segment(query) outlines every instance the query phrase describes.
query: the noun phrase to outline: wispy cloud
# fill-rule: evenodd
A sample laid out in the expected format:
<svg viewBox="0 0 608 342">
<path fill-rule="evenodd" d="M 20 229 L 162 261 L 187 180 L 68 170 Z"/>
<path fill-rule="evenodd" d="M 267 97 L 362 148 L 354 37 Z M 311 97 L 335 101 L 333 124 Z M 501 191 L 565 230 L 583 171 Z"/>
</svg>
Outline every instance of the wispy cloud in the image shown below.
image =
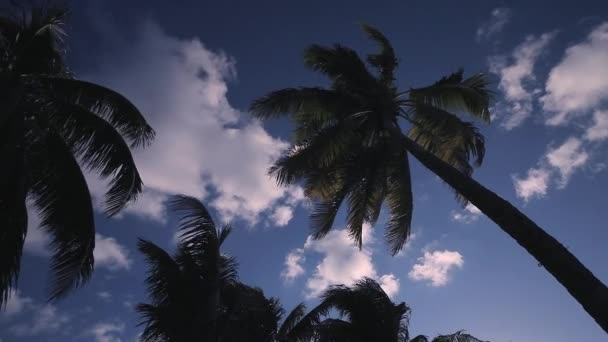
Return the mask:
<svg viewBox="0 0 608 342">
<path fill-rule="evenodd" d="M 472 204 L 468 203 L 463 210 L 452 210 L 450 213 L 450 217 L 452 221 L 465 224 L 476 222 L 482 214 L 480 210 Z"/>
<path fill-rule="evenodd" d="M 527 175 L 524 177 L 520 177 L 517 175 L 512 176 L 517 196 L 527 202 L 534 198 L 541 198 L 547 195 L 551 172 L 543 167 L 539 168 L 532 168 L 527 171 Z"/>
<path fill-rule="evenodd" d="M 132 261 L 129 257 L 129 253 L 127 248 L 119 244 L 115 238 L 111 237 L 106 237 L 100 234 L 96 234 L 95 239 L 95 247 L 94 251 L 95 265 L 98 267 L 102 267 L 113 271 L 122 269 L 127 271 L 130 267 Z"/>
<path fill-rule="evenodd" d="M 488 40 L 501 32 L 510 20 L 512 12 L 509 8 L 501 7 L 492 10 L 490 19 L 485 22 L 477 29 L 476 34 L 476 40 L 479 42 Z"/>
<path fill-rule="evenodd" d="M 304 263 L 306 259 L 304 255 L 304 248 L 297 248 L 288 253 L 288 254 L 285 258 L 285 263 L 284 261 L 285 269 L 281 272 L 281 276 L 285 282 L 290 283 L 294 281 L 297 278 L 305 274 Z"/>
<path fill-rule="evenodd" d="M 109 322 L 99 322 L 85 331 L 84 335 L 88 336 L 92 336 L 95 340 L 95 342 L 122 342 L 121 335 L 125 328 L 125 326 L 123 323 Z"/>
<path fill-rule="evenodd" d="M 510 56 L 493 56 L 489 58 L 490 66 L 490 70 L 500 77 L 499 88 L 504 94 L 504 104 L 499 103 L 496 109 L 500 112 L 499 117 L 501 121 L 500 125 L 505 129 L 510 130 L 521 125 L 530 115 L 534 109 L 533 104 L 534 96 L 541 90 L 529 89 L 531 88 L 528 84 L 536 80 L 534 69 L 537 60 L 554 37 L 556 32 L 549 32 L 538 36 L 530 35 L 519 45 L 514 50 Z"/>
</svg>

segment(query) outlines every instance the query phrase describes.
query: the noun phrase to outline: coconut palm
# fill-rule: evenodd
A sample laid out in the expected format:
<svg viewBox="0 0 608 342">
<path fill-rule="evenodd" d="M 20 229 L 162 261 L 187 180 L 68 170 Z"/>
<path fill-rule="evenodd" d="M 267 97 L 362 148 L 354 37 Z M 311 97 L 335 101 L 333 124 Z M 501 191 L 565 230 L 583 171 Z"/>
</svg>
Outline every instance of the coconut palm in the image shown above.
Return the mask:
<svg viewBox="0 0 608 342">
<path fill-rule="evenodd" d="M 326 318 L 313 327 L 316 331 L 314 342 L 369 342 L 373 341 L 400 342 L 428 342 L 428 337 L 421 335 L 409 340 L 408 326 L 411 310 L 405 303 L 394 304 L 381 287 L 375 280 L 368 278 L 363 278 L 351 286 L 338 285 L 330 287 L 322 294 L 321 302 L 312 312 L 320 313 L 326 317 L 332 311 L 337 312 L 339 318 Z M 435 337 L 431 342 L 484 342 L 460 331 L 454 334 Z"/>
<path fill-rule="evenodd" d="M 209 212 L 201 202 L 192 197 L 177 195 L 168 203 L 172 209 L 181 215 L 178 230 L 180 234 L 176 253 L 174 257 L 150 241 L 140 239 L 138 245 L 140 252 L 144 254 L 149 265 L 148 275 L 146 280 L 147 290 L 151 303 L 138 305 L 136 309 L 143 318 L 141 324 L 145 327 L 140 340 L 147 342 L 166 341 L 178 341 L 182 342 L 214 340 L 217 336 L 217 321 L 221 311 L 222 297 L 234 297 L 237 278 L 237 264 L 234 258 L 221 253 L 220 249 L 231 231 L 230 225 L 217 228 Z"/>
<path fill-rule="evenodd" d="M 311 217 L 313 237 L 322 238 L 331 230 L 335 217 L 343 202 L 347 202 L 347 228 L 355 242 L 361 247 L 363 223 L 376 223 L 383 203 L 388 207 L 389 215 L 385 236 L 393 255 L 400 250 L 409 237 L 413 206 L 409 161 L 411 155 L 453 188 L 463 204 L 468 201 L 477 207 L 538 260 L 571 294 L 598 323 L 608 332 L 608 289 L 561 244 L 512 205 L 471 178 L 474 167 L 481 165 L 484 155 L 484 138 L 474 123 L 465 118 L 489 123 L 492 94 L 487 76 L 480 73 L 466 78 L 462 70 L 442 78 L 429 86 L 399 91 L 394 75 L 398 62 L 390 42 L 381 32 L 367 25 L 361 25 L 369 37 L 381 47 L 380 53 L 368 55 L 365 63 L 354 50 L 337 44 L 330 47 L 313 45 L 305 50 L 304 59 L 306 66 L 328 77 L 331 84 L 327 87 L 287 88 L 272 92 L 254 101 L 250 110 L 256 118 L 269 119 L 290 113 L 294 126 L 293 145 L 271 167 L 270 172 L 282 186 L 300 182 L 314 205 Z"/>
<path fill-rule="evenodd" d="M 300 303 L 288 314 L 280 325 L 280 326 L 275 337 L 275 342 L 307 342 L 314 341 L 317 326 L 319 325 L 321 317 L 325 312 L 323 307 L 317 307 L 306 314 L 306 306 L 302 303 Z"/>
<path fill-rule="evenodd" d="M 58 299 L 90 278 L 94 266 L 93 253 L 95 238 L 95 229 L 91 197 L 82 169 L 96 173 L 109 180 L 109 189 L 106 195 L 105 210 L 108 215 L 114 215 L 142 191 L 142 182 L 129 149 L 145 145 L 154 137 L 154 132 L 137 108 L 123 96 L 112 90 L 96 84 L 75 79 L 65 64 L 64 53 L 65 34 L 63 30 L 66 10 L 60 7 L 39 6 L 0 15 L 0 155 L 2 167 L 0 171 L 0 306 L 7 301 L 11 288 L 17 284 L 24 241 L 27 233 L 28 215 L 25 202 L 30 199 L 41 220 L 41 225 L 51 237 L 50 242 L 52 251 L 50 299 Z"/>
</svg>

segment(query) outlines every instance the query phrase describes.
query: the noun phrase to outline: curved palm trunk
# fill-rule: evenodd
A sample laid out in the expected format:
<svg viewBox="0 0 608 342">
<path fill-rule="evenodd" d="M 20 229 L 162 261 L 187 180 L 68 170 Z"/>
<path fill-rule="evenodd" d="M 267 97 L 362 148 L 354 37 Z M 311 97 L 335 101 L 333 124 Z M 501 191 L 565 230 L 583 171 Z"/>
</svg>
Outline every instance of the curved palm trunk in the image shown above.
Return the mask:
<svg viewBox="0 0 608 342">
<path fill-rule="evenodd" d="M 455 189 L 498 225 L 532 255 L 554 276 L 597 322 L 605 332 L 608 332 L 608 288 L 570 252 L 559 242 L 511 204 L 470 177 L 460 172 L 422 148 L 416 143 L 407 137 L 403 136 L 403 142 L 407 150 L 426 167 Z"/>
</svg>

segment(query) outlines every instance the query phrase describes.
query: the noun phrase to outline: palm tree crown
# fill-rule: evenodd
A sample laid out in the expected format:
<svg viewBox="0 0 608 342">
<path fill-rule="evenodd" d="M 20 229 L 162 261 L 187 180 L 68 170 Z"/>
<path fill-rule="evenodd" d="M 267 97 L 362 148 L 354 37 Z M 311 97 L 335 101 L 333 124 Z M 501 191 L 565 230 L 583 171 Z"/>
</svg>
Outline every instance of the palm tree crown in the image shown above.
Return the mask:
<svg viewBox="0 0 608 342">
<path fill-rule="evenodd" d="M 95 241 L 95 230 L 91 197 L 83 172 L 83 168 L 109 179 L 109 189 L 106 194 L 105 209 L 107 214 L 114 215 L 142 191 L 142 182 L 129 149 L 146 145 L 154 137 L 154 132 L 134 105 L 121 95 L 103 86 L 75 79 L 65 64 L 64 53 L 64 21 L 67 13 L 63 7 L 36 6 L 0 16 L 0 152 L 3 166 L 0 175 L 0 304 L 7 301 L 11 288 L 17 283 L 28 218 L 26 200 L 30 200 L 41 219 L 41 225 L 51 237 L 53 278 L 50 290 L 51 299 L 59 298 L 89 279 L 94 266 L 93 253 Z"/>
<path fill-rule="evenodd" d="M 374 224 L 378 219 L 383 203 L 387 204 L 390 214 L 385 235 L 393 253 L 397 253 L 409 237 L 413 206 L 409 162 L 403 145 L 399 117 L 409 125 L 407 136 L 435 155 L 464 173 L 471 174 L 474 166 L 482 163 L 485 149 L 483 137 L 473 123 L 462 120 L 458 114 L 467 114 L 474 118 L 489 122 L 490 116 L 488 108 L 491 96 L 485 74 L 477 74 L 465 79 L 462 70 L 450 75 L 427 87 L 398 91 L 394 77 L 398 62 L 392 47 L 384 35 L 370 26 L 362 25 L 368 36 L 380 46 L 380 53 L 367 55 L 367 65 L 354 50 L 340 45 L 328 47 L 313 45 L 305 50 L 304 61 L 307 66 L 327 76 L 331 82 L 328 88 L 314 87 L 290 88 L 275 91 L 254 101 L 250 109 L 255 117 L 266 119 L 290 112 L 295 128 L 292 147 L 272 166 L 270 172 L 281 185 L 302 181 L 307 195 L 316 203 L 311 217 L 314 238 L 321 238 L 329 232 L 339 208 L 344 201 L 348 202 L 347 220 L 349 233 L 357 244 L 362 245 L 362 227 L 364 223 Z M 377 72 L 373 73 L 368 67 L 374 68 Z"/>
</svg>

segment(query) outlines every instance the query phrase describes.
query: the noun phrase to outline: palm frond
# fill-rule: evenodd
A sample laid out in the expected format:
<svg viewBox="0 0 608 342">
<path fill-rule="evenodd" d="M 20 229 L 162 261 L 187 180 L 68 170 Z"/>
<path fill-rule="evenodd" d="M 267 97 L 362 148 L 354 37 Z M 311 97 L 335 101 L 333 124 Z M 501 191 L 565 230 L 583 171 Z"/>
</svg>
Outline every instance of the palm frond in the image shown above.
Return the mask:
<svg viewBox="0 0 608 342">
<path fill-rule="evenodd" d="M 95 229 L 91 197 L 84 177 L 76 160 L 62 138 L 52 132 L 48 132 L 45 138 L 34 142 L 29 146 L 28 159 L 29 178 L 32 182 L 30 186 L 30 194 L 41 217 L 41 224 L 52 237 L 51 242 L 53 253 L 51 266 L 52 270 L 52 278 L 50 292 L 51 301 L 60 298 L 71 290 L 84 284 L 91 276 L 93 269 L 93 252 L 95 244 Z"/>
<path fill-rule="evenodd" d="M 493 97 L 493 92 L 489 89 L 491 82 L 486 74 L 481 73 L 475 74 L 465 79 L 464 72 L 462 69 L 441 79 L 429 87 L 411 89 L 409 94 L 411 99 L 415 102 L 421 102 L 449 111 L 462 111 L 468 113 L 489 123 L 490 121 L 490 114 L 489 107 Z"/>
<path fill-rule="evenodd" d="M 380 78 L 385 84 L 390 85 L 394 79 L 394 72 L 398 65 L 398 61 L 393 48 L 386 36 L 378 30 L 368 25 L 360 23 L 360 27 L 366 32 L 370 39 L 374 40 L 380 46 L 381 50 L 378 54 L 370 54 L 367 58 L 368 63 L 377 68 L 380 73 Z"/>
<path fill-rule="evenodd" d="M 469 163 L 472 158 L 475 166 L 481 166 L 485 153 L 484 137 L 472 123 L 463 121 L 453 114 L 442 109 L 423 103 L 418 103 L 415 108 L 414 121 L 415 123 L 408 133 L 409 137 L 423 147 L 434 154 L 438 157 L 467 175 L 472 174 L 473 168 Z"/>
<path fill-rule="evenodd" d="M 357 94 L 369 94 L 378 88 L 378 82 L 375 78 L 369 71 L 364 63 L 355 51 L 349 48 L 336 44 L 331 47 L 325 47 L 315 44 L 310 46 L 305 50 L 304 57 L 304 61 L 305 65 L 328 76 L 333 82 L 334 89 L 342 89 L 348 93 Z"/>
<path fill-rule="evenodd" d="M 3 108 L 3 114 L 7 116 L 0 132 L 0 155 L 3 173 L 0 179 L 0 228 L 0 277 L 0 310 L 6 305 L 11 291 L 17 284 L 23 247 L 27 231 L 28 216 L 26 206 L 26 183 L 24 165 L 24 150 L 23 119 L 15 115 L 10 116 L 5 113 L 10 113 L 8 106 Z"/>
<path fill-rule="evenodd" d="M 300 303 L 292 310 L 290 312 L 284 320 L 281 325 L 278 332 L 278 336 L 287 336 L 301 320 L 305 316 L 306 312 L 306 307 L 304 303 Z"/>
<path fill-rule="evenodd" d="M 345 187 L 339 190 L 338 190 L 330 197 L 314 201 L 314 206 L 310 215 L 310 220 L 313 239 L 321 239 L 327 235 L 331 231 L 334 221 L 339 209 L 347 194 L 347 188 Z"/>
<path fill-rule="evenodd" d="M 423 335 L 419 335 L 408 341 L 411 342 L 429 342 L 428 337 Z"/>
<path fill-rule="evenodd" d="M 217 246 L 211 246 L 212 249 L 219 250 L 219 242 L 215 224 L 210 214 L 205 206 L 197 199 L 193 197 L 184 195 L 175 195 L 169 202 L 169 206 L 171 210 L 181 215 L 178 230 L 180 233 L 180 246 L 184 246 L 187 249 L 194 249 L 194 245 L 205 242 L 209 243 L 213 243 Z M 223 234 L 229 234 L 229 230 Z"/>
<path fill-rule="evenodd" d="M 385 239 L 390 247 L 392 255 L 396 254 L 400 251 L 410 235 L 413 210 L 413 199 L 409 161 L 408 156 L 403 150 L 399 149 L 391 155 L 387 174 L 386 200 L 390 215 L 385 231 Z"/>
<path fill-rule="evenodd" d="M 155 132 L 148 124 L 142 114 L 135 105 L 122 95 L 115 91 L 100 85 L 80 80 L 49 76 L 45 77 L 36 75 L 34 81 L 40 82 L 53 94 L 58 97 L 79 105 L 94 113 L 110 123 L 126 140 L 130 142 L 131 147 L 144 146 L 148 144 L 154 138 Z"/>
<path fill-rule="evenodd" d="M 181 291 L 180 286 L 182 285 L 180 271 L 179 267 L 173 258 L 165 251 L 150 241 L 138 239 L 138 249 L 145 257 L 148 264 L 148 268 L 146 281 L 148 294 L 153 304 L 158 305 L 169 302 Z"/>
<path fill-rule="evenodd" d="M 79 105 L 65 102 L 54 101 L 50 104 L 56 108 L 50 119 L 53 125 L 73 151 L 84 163 L 90 170 L 97 171 L 104 177 L 111 177 L 110 187 L 106 195 L 106 213 L 111 216 L 117 213 L 130 202 L 135 200 L 138 195 L 142 190 L 143 184 L 128 146 L 119 133 L 105 120 Z"/>
<path fill-rule="evenodd" d="M 298 88 L 287 88 L 272 92 L 253 101 L 249 110 L 253 116 L 262 119 L 267 119 L 279 116 L 283 114 L 292 114 L 304 111 L 311 111 L 321 109 L 330 112 L 334 111 L 339 103 L 344 101 L 344 96 L 333 90 L 329 90 L 318 87 L 302 87 Z"/>
</svg>

